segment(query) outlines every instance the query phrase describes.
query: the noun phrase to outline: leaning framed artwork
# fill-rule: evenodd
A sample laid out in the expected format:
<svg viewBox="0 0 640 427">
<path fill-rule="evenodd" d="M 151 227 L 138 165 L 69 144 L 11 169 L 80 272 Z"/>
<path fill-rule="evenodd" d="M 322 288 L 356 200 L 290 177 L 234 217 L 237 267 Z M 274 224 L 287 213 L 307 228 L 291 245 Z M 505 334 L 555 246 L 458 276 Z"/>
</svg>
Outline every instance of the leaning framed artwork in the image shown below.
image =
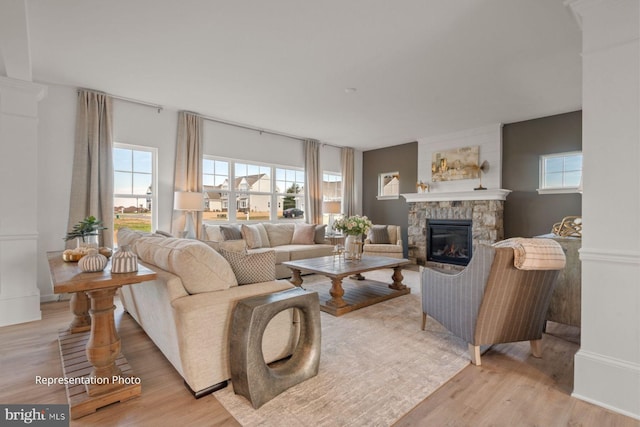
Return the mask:
<svg viewBox="0 0 640 427">
<path fill-rule="evenodd" d="M 441 151 L 432 153 L 432 182 L 470 179 L 477 179 L 479 175 L 478 160 L 479 162 L 479 146 L 473 146 Z"/>
</svg>

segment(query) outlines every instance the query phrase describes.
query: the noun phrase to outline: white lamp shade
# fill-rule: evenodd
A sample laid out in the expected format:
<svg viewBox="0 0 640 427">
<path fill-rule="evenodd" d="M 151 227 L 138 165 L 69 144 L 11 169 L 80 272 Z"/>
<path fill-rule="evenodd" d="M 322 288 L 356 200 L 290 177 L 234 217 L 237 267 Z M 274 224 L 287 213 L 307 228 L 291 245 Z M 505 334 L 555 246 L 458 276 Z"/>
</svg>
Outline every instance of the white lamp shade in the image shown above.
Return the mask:
<svg viewBox="0 0 640 427">
<path fill-rule="evenodd" d="M 341 209 L 341 205 L 340 201 L 326 201 L 324 202 L 323 203 L 323 213 L 328 214 L 336 214 L 340 213 Z"/>
<path fill-rule="evenodd" d="M 197 211 L 204 211 L 204 197 L 203 193 L 199 192 L 190 192 L 176 191 L 174 195 L 174 210 Z"/>
</svg>

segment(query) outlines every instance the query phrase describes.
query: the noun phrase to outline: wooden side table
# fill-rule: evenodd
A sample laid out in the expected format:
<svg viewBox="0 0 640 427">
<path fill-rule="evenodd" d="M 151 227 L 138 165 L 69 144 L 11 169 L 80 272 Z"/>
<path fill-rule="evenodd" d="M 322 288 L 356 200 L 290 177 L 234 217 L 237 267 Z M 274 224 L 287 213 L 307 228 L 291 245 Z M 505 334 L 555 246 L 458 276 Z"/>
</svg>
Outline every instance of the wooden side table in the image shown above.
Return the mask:
<svg viewBox="0 0 640 427">
<path fill-rule="evenodd" d="M 63 261 L 61 251 L 47 253 L 54 293 L 75 293 L 71 300 L 71 308 L 74 318 L 68 330 L 59 333 L 59 342 L 71 419 L 75 419 L 89 414 L 104 406 L 136 397 L 141 394 L 141 383 L 139 378 L 135 377 L 125 358 L 121 355 L 121 341 L 115 328 L 114 313 L 114 297 L 117 289 L 123 286 L 156 279 L 157 273 L 143 266 L 138 266 L 138 272 L 111 274 L 110 262 L 102 272 L 87 273 L 80 270 L 77 264 Z"/>
</svg>

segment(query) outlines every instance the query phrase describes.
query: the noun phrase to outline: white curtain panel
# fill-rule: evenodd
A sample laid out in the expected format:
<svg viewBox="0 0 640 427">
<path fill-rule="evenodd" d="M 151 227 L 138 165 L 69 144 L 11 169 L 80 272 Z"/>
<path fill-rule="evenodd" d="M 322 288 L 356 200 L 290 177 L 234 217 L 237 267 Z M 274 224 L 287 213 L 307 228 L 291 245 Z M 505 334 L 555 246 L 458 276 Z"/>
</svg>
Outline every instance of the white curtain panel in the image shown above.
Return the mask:
<svg viewBox="0 0 640 427">
<path fill-rule="evenodd" d="M 202 118 L 196 114 L 183 111 L 179 111 L 178 122 L 175 163 L 174 182 L 174 191 L 181 191 L 202 192 L 203 188 L 202 183 L 202 163 L 203 159 L 202 124 Z M 180 236 L 185 226 L 185 211 L 172 211 L 172 227 L 171 231 L 174 236 Z M 202 211 L 194 212 L 195 231 L 200 238 L 202 225 Z M 186 213 L 190 215 L 193 213 Z"/>
<path fill-rule="evenodd" d="M 342 213 L 347 217 L 355 214 L 355 200 L 354 157 L 354 148 L 344 147 L 341 150 L 342 186 Z"/>
<path fill-rule="evenodd" d="M 75 141 L 68 226 L 69 230 L 80 221 L 89 216 L 93 216 L 102 221 L 107 230 L 102 230 L 100 238 L 100 244 L 107 247 L 113 247 L 113 160 L 112 155 L 113 145 L 112 98 L 103 93 L 85 90 L 78 90 Z"/>
<path fill-rule="evenodd" d="M 320 145 L 317 140 L 304 140 L 304 146 L 305 168 L 305 214 L 306 222 L 312 224 L 322 224 L 322 171 L 320 170 L 319 151 Z"/>
</svg>

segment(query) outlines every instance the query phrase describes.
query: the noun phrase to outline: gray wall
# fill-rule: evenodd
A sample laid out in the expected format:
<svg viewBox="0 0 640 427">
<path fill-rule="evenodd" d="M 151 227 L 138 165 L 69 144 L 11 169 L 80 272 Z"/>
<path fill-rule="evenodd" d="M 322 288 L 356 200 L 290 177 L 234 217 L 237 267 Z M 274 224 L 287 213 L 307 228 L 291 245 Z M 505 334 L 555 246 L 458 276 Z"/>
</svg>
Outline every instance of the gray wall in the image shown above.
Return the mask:
<svg viewBox="0 0 640 427">
<path fill-rule="evenodd" d="M 365 151 L 363 155 L 363 214 L 369 217 L 374 224 L 389 224 L 401 226 L 405 258 L 407 254 L 408 205 L 403 197 L 390 200 L 377 200 L 378 184 L 378 177 L 379 173 L 398 171 L 400 175 L 400 193 L 416 193 L 418 146 L 417 142 L 404 144 L 375 150 Z"/>
<path fill-rule="evenodd" d="M 560 222 L 563 217 L 573 215 L 581 215 L 582 195 L 575 194 L 538 195 L 536 190 L 539 186 L 539 155 L 582 150 L 582 111 L 574 112 L 503 125 L 503 168 L 502 172 L 503 188 L 514 191 L 506 198 L 504 217 L 505 238 L 514 237 L 528 237 L 549 233 L 554 223 Z"/>
</svg>

